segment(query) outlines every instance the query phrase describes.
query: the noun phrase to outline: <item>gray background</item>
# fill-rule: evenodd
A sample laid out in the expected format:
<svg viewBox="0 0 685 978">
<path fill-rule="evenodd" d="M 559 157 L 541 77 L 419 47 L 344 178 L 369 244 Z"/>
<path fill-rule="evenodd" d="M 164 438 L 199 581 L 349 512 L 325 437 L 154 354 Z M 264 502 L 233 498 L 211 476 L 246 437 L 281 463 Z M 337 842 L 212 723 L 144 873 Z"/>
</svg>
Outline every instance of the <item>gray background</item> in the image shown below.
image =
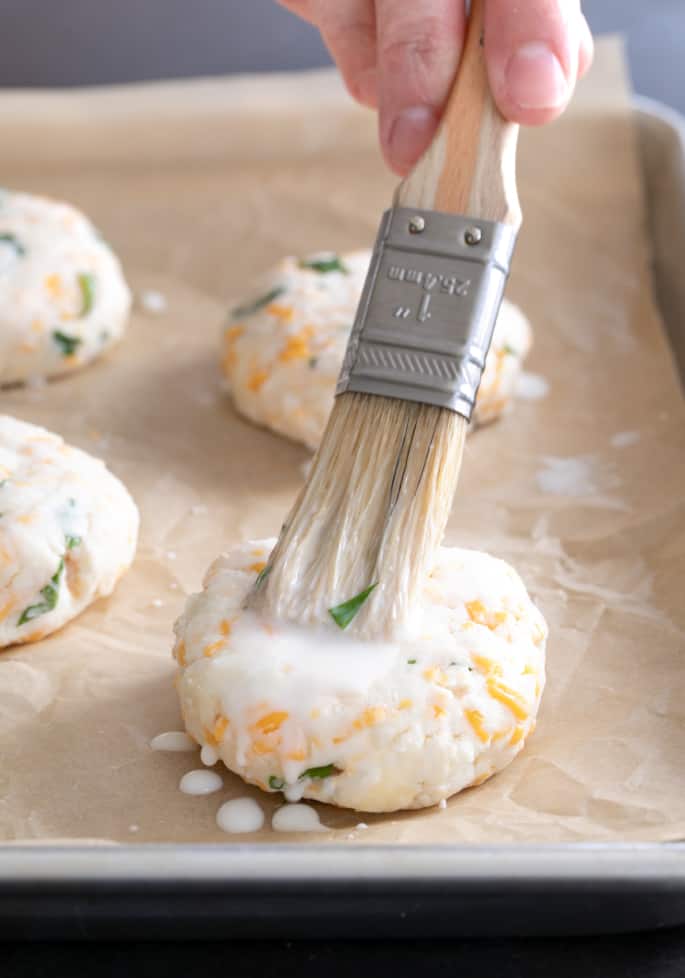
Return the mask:
<svg viewBox="0 0 685 978">
<path fill-rule="evenodd" d="M 312 67 L 328 63 L 328 56 L 315 31 L 268 0 L 0 0 L 0 86 L 61 86 L 250 71 Z M 629 57 L 635 89 L 685 111 L 685 0 L 585 0 L 583 6 L 595 33 L 620 31 L 627 36 Z"/>
</svg>

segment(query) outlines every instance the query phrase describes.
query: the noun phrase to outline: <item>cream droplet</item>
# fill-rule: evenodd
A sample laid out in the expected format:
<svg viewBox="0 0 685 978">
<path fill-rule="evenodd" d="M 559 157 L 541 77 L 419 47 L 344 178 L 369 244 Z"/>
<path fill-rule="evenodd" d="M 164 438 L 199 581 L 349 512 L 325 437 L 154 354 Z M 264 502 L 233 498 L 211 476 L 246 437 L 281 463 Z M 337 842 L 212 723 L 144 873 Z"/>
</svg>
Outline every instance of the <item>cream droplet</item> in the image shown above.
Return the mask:
<svg viewBox="0 0 685 978">
<path fill-rule="evenodd" d="M 182 731 L 170 731 L 159 734 L 150 741 L 150 747 L 154 750 L 160 751 L 179 752 L 192 751 L 197 749 L 197 744 L 188 734 Z"/>
<path fill-rule="evenodd" d="M 198 769 L 186 773 L 181 779 L 179 785 L 179 789 L 184 793 L 191 795 L 203 795 L 210 794 L 222 788 L 223 784 L 222 778 L 217 773 L 203 769 Z"/>
<path fill-rule="evenodd" d="M 254 799 L 246 797 L 230 800 L 222 805 L 217 812 L 216 819 L 218 827 L 227 833 L 236 834 L 243 834 L 257 832 L 262 828 L 265 820 L 263 811 L 259 805 Z"/>
<path fill-rule="evenodd" d="M 315 809 L 305 804 L 288 804 L 276 810 L 272 819 L 272 829 L 276 831 L 294 833 L 327 831 L 325 826 L 321 824 L 318 813 Z"/>
<path fill-rule="evenodd" d="M 212 745 L 204 745 L 201 750 L 200 757 L 203 764 L 208 767 L 211 767 L 217 763 L 219 759 L 218 751 Z"/>
<path fill-rule="evenodd" d="M 632 431 L 626 431 L 618 432 L 611 437 L 611 446 L 618 448 L 628 447 L 636 443 L 640 440 L 640 432 L 634 430 Z"/>
<path fill-rule="evenodd" d="M 306 783 L 304 781 L 286 785 L 283 789 L 283 794 L 288 802 L 298 802 L 304 795 L 306 788 Z"/>
<path fill-rule="evenodd" d="M 163 293 L 153 289 L 146 289 L 141 291 L 138 297 L 141 308 L 146 312 L 153 314 L 160 314 L 166 311 L 167 307 L 167 300 Z"/>
<path fill-rule="evenodd" d="M 543 376 L 532 373 L 522 372 L 516 380 L 514 391 L 515 397 L 526 400 L 536 400 L 544 398 L 549 393 L 549 383 Z"/>
</svg>

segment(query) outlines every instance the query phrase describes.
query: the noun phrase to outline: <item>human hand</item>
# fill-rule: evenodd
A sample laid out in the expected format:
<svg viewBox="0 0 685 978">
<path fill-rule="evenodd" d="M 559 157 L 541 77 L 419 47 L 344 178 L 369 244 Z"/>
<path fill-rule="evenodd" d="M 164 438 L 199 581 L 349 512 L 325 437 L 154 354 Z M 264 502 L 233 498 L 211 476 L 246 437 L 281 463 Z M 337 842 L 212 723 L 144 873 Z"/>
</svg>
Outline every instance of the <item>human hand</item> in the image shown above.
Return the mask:
<svg viewBox="0 0 685 978">
<path fill-rule="evenodd" d="M 392 170 L 404 176 L 431 142 L 455 74 L 463 45 L 466 21 L 465 0 L 280 0 L 281 4 L 318 27 L 352 95 L 363 104 L 379 109 L 379 134 L 384 157 Z M 535 126 L 552 120 L 564 111 L 578 78 L 584 74 L 592 61 L 593 41 L 578 0 L 485 0 L 485 51 L 491 90 L 499 109 L 508 120 Z"/>
</svg>

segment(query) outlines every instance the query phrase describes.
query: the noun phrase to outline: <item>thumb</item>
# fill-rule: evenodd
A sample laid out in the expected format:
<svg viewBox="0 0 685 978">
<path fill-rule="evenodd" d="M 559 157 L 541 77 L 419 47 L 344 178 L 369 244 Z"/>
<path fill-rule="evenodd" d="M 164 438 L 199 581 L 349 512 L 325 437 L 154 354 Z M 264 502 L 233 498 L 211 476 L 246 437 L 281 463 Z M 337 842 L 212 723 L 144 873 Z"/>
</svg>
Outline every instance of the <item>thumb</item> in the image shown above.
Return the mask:
<svg viewBox="0 0 685 978">
<path fill-rule="evenodd" d="M 566 106 L 573 92 L 579 69 L 579 51 L 584 50 L 582 69 L 590 58 L 591 43 L 581 12 L 579 0 L 526 0 L 513 4 L 508 0 L 486 0 L 485 45 L 491 89 L 500 110 L 505 117 L 522 124 L 535 125 L 547 122 L 557 117 Z"/>
</svg>

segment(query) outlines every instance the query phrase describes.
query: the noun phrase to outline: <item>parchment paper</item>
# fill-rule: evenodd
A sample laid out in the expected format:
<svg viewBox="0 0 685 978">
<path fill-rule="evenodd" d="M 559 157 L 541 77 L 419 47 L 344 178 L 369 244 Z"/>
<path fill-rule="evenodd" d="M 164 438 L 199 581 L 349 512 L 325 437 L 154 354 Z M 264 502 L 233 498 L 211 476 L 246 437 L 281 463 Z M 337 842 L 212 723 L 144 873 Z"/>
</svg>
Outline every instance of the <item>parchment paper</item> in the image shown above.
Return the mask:
<svg viewBox="0 0 685 978">
<path fill-rule="evenodd" d="M 104 459 L 132 490 L 143 514 L 138 561 L 115 592 L 47 641 L 0 654 L 0 834 L 2 840 L 245 841 L 218 831 L 214 813 L 229 796 L 254 795 L 269 814 L 281 799 L 263 797 L 226 772 L 224 791 L 204 798 L 187 797 L 176 789 L 182 773 L 200 765 L 197 754 L 152 753 L 147 744 L 156 733 L 182 728 L 172 681 L 171 624 L 213 557 L 236 540 L 275 533 L 301 482 L 305 450 L 239 419 L 219 388 L 218 331 L 230 299 L 243 293 L 246 279 L 285 253 L 368 245 L 395 183 L 379 163 L 373 116 L 352 106 L 331 73 L 299 76 L 175 83 L 87 92 L 1 94 L 2 184 L 61 196 L 85 208 L 120 254 L 133 287 L 161 289 L 170 305 L 162 317 L 136 311 L 126 341 L 106 361 L 44 389 L 0 393 L 1 410 L 44 425 Z M 447 540 L 497 553 L 519 569 L 550 623 L 549 676 L 537 731 L 521 758 L 490 782 L 453 799 L 446 810 L 364 819 L 370 828 L 353 832 L 361 816 L 322 807 L 321 818 L 334 832 L 302 840 L 389 843 L 674 839 L 685 835 L 684 726 L 685 414 L 671 358 L 651 294 L 643 201 L 620 45 L 601 43 L 595 67 L 563 122 L 522 136 L 519 170 L 525 221 L 508 294 L 528 312 L 537 341 L 528 367 L 550 382 L 546 399 L 519 402 L 511 416 L 471 438 Z M 253 839 L 292 841 L 267 829 Z"/>
</svg>

